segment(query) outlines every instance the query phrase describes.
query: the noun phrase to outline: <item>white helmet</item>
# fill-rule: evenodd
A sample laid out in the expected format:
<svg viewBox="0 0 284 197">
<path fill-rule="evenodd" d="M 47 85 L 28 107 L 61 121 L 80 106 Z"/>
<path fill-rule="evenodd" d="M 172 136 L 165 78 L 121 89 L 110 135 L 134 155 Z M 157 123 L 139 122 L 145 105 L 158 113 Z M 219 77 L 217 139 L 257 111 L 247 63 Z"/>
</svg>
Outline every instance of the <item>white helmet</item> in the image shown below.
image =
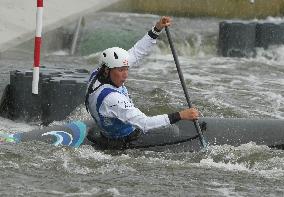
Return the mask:
<svg viewBox="0 0 284 197">
<path fill-rule="evenodd" d="M 112 47 L 114 48 L 109 48 L 103 51 L 100 58 L 101 58 L 100 61 L 101 65 L 105 65 L 109 68 L 121 67 L 125 66 L 129 66 L 128 61 L 129 57 L 129 53 L 125 50 L 121 48 L 117 47 Z"/>
</svg>

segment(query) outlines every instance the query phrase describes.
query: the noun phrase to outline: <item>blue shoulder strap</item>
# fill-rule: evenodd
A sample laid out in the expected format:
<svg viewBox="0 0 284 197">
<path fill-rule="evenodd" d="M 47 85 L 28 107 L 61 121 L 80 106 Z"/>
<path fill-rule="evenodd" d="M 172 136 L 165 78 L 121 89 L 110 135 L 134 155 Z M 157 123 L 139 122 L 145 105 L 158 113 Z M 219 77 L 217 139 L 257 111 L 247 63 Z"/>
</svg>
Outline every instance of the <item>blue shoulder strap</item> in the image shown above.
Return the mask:
<svg viewBox="0 0 284 197">
<path fill-rule="evenodd" d="M 98 70 L 97 68 L 96 70 L 92 72 L 90 76 L 88 81 L 91 82 L 91 81 L 96 74 L 97 76 Z"/>
<path fill-rule="evenodd" d="M 104 88 L 99 95 L 97 99 L 96 109 L 98 113 L 99 111 L 99 109 L 102 104 L 103 101 L 106 96 L 113 92 L 117 92 L 120 93 L 120 92 L 111 88 Z"/>
<path fill-rule="evenodd" d="M 91 94 L 102 85 L 104 84 L 101 84 L 93 90 L 93 86 L 96 81 L 98 77 L 97 75 L 99 71 L 100 70 L 95 70 L 91 75 L 89 79 L 89 84 L 88 82 L 87 90 L 85 96 L 85 105 L 87 112 L 89 112 L 88 105 L 89 105 L 89 101 L 88 101 L 90 94 Z"/>
</svg>

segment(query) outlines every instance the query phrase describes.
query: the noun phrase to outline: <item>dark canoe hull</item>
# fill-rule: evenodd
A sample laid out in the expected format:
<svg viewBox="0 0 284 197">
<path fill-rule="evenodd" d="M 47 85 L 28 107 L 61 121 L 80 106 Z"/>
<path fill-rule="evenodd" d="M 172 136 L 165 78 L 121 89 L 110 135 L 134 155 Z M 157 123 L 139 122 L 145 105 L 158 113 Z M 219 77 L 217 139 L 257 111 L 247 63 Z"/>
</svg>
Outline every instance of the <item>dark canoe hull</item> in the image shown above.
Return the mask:
<svg viewBox="0 0 284 197">
<path fill-rule="evenodd" d="M 284 149 L 284 120 L 267 120 L 247 119 L 225 118 L 201 118 L 199 122 L 203 129 L 205 140 L 211 145 L 222 145 L 226 144 L 234 146 L 238 146 L 246 143 L 253 142 L 259 145 L 265 145 L 282 149 Z M 13 142 L 23 142 L 35 140 L 57 145 L 61 145 L 73 147 L 78 147 L 84 144 L 88 144 L 93 146 L 97 149 L 104 149 L 109 148 L 106 144 L 104 139 L 100 135 L 100 131 L 96 124 L 91 120 L 89 121 L 76 121 L 65 125 L 46 127 L 42 129 L 33 131 L 8 135 L 2 135 L 2 141 Z M 157 129 L 150 131 L 146 134 L 141 135 L 138 139 L 128 144 L 127 148 L 140 148 L 155 149 L 157 150 L 167 148 L 167 149 L 184 148 L 190 151 L 198 151 L 200 148 L 200 143 L 194 127 L 193 123 L 189 121 L 180 121 L 179 123 L 168 128 Z M 87 137 L 88 133 L 92 134 Z"/>
</svg>

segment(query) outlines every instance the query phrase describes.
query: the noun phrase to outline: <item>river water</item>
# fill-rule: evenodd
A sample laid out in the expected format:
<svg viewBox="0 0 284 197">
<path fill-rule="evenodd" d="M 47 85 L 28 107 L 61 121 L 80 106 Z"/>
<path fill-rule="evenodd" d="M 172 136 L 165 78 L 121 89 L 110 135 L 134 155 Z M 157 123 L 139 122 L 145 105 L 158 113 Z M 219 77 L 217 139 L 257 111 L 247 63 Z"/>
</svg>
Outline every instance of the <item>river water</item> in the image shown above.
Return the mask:
<svg viewBox="0 0 284 197">
<path fill-rule="evenodd" d="M 265 146 L 260 146 L 250 143 L 235 147 L 227 145 L 219 146 L 212 146 L 205 152 L 171 151 L 170 147 L 167 151 L 157 152 L 148 150 L 98 151 L 89 146 L 83 146 L 77 149 L 66 147 L 57 147 L 39 142 L 30 142 L 19 144 L 1 144 L 0 149 L 0 196 L 284 196 L 284 152 L 280 150 L 273 150 Z M 283 89 L 284 81 L 284 48 L 280 46 L 275 46 L 266 50 L 258 49 L 256 57 L 252 58 L 228 58 L 220 57 L 217 52 L 218 29 L 219 19 L 203 19 L 174 18 L 174 24 L 170 29 L 172 34 L 192 102 L 201 112 L 203 116 L 247 118 L 269 118 L 284 119 L 284 93 Z M 136 105 L 147 114 L 151 115 L 176 111 L 186 107 L 186 103 L 169 47 L 164 33 L 150 55 L 141 62 L 139 67 L 131 68 L 127 85 Z M 99 13 L 92 16 L 88 21 L 97 21 L 89 24 L 87 19 L 86 28 L 110 26 L 121 26 L 121 29 L 133 29 L 136 25 L 138 30 L 148 30 L 159 17 L 152 15 L 112 13 Z M 65 50 L 46 53 L 42 59 L 42 64 L 46 66 L 63 66 L 67 69 L 74 68 L 84 68 L 92 71 L 94 66 L 91 62 L 96 62 L 97 54 L 89 50 L 85 56 L 68 56 Z M 32 64 L 32 53 L 29 49 L 21 50 L 0 60 L 1 92 L 9 81 L 9 71 L 16 69 L 29 69 Z M 14 133 L 20 131 L 28 131 L 42 126 L 37 123 L 30 123 L 0 118 L 0 131 L 8 133 Z M 65 121 L 55 122 L 51 124 L 60 124 L 68 120 L 86 119 L 90 118 L 83 106 L 79 106 Z"/>
</svg>

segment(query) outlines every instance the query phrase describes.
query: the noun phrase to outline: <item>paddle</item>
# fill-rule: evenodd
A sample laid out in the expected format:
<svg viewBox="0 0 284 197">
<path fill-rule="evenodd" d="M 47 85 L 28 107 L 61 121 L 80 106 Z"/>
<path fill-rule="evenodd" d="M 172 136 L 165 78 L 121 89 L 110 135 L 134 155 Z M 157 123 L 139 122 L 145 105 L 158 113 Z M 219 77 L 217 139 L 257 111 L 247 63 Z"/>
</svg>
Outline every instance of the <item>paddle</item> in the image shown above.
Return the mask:
<svg viewBox="0 0 284 197">
<path fill-rule="evenodd" d="M 180 66 L 177 54 L 175 50 L 174 46 L 169 29 L 168 27 L 165 27 L 166 32 L 167 36 L 170 46 L 173 56 L 176 66 L 180 80 L 185 96 L 189 107 L 190 108 L 192 107 L 192 103 L 191 103 L 190 99 L 185 83 L 184 79 Z M 196 129 L 198 135 L 202 146 L 205 148 L 207 147 L 207 144 L 201 131 L 200 126 L 198 120 L 194 120 L 194 125 Z"/>
</svg>

